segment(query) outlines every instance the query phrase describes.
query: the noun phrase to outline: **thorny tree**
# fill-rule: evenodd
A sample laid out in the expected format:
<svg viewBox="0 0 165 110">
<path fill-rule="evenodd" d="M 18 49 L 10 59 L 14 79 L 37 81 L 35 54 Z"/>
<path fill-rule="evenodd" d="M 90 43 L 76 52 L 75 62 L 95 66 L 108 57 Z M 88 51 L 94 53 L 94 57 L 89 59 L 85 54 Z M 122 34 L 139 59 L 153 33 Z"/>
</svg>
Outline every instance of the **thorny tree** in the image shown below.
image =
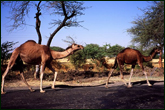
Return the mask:
<svg viewBox="0 0 165 110">
<path fill-rule="evenodd" d="M 14 22 L 13 23 L 10 27 L 10 31 L 20 28 L 25 28 L 23 27 L 27 26 L 25 17 L 29 15 L 30 9 L 35 7 L 37 10 L 36 16 L 34 17 L 36 20 L 36 24 L 35 28 L 38 35 L 38 43 L 41 44 L 42 40 L 42 36 L 40 30 L 41 22 L 40 18 L 39 18 L 42 13 L 41 14 L 41 10 L 49 9 L 52 13 L 50 14 L 51 16 L 56 15 L 60 15 L 62 19 L 54 19 L 49 23 L 53 26 L 51 27 L 56 27 L 54 31 L 51 33 L 47 42 L 47 46 L 49 46 L 50 48 L 51 41 L 58 31 L 64 27 L 75 27 L 82 26 L 79 24 L 83 21 L 77 21 L 77 17 L 85 14 L 82 12 L 88 7 L 83 7 L 83 4 L 85 3 L 78 1 L 1 1 L 1 4 L 5 6 L 9 6 L 10 8 L 9 17 L 7 18 Z"/>
<path fill-rule="evenodd" d="M 153 5 L 146 9 L 142 10 L 144 12 L 143 16 L 137 17 L 139 18 L 132 22 L 134 25 L 133 27 L 127 30 L 127 32 L 131 33 L 133 36 L 132 42 L 134 43 L 141 44 L 138 46 L 141 46 L 147 48 L 147 49 L 152 47 L 158 45 L 161 47 L 161 50 L 159 58 L 159 66 L 162 67 L 162 54 L 164 46 L 164 1 L 156 1 L 151 3 L 153 3 Z"/>
<path fill-rule="evenodd" d="M 33 18 L 36 18 L 36 30 L 38 34 L 40 40 L 42 41 L 42 39 L 40 29 L 41 23 L 40 18 L 39 18 L 42 13 L 41 14 L 41 10 L 45 10 L 47 9 L 51 11 L 53 13 L 49 14 L 52 16 L 54 15 L 58 15 L 62 16 L 60 18 L 62 19 L 58 19 L 55 17 L 50 23 L 52 26 L 53 27 L 57 26 L 55 30 L 50 34 L 47 44 L 47 46 L 50 46 L 52 40 L 55 35 L 61 28 L 66 27 L 75 27 L 82 26 L 79 24 L 83 21 L 78 21 L 77 18 L 79 16 L 84 15 L 83 11 L 88 7 L 83 7 L 83 4 L 85 3 L 78 1 L 37 1 L 1 1 L 1 4 L 5 6 L 9 6 L 10 8 L 10 13 L 8 17 L 9 20 L 13 21 L 13 23 L 10 27 L 10 31 L 15 30 L 13 29 L 23 28 L 27 25 L 26 23 L 26 19 L 25 19 L 28 15 L 30 11 L 30 9 L 36 7 L 37 11 L 36 16 Z"/>
</svg>

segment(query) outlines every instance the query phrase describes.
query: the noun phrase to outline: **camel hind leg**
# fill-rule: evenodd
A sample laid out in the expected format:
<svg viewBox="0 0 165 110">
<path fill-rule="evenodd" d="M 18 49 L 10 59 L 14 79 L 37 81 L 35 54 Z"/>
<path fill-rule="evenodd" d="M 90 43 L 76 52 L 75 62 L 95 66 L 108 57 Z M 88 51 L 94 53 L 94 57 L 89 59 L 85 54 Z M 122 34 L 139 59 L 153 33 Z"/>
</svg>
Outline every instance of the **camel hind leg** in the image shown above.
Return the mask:
<svg viewBox="0 0 165 110">
<path fill-rule="evenodd" d="M 5 94 L 7 92 L 4 92 L 4 84 L 5 78 L 10 69 L 9 67 L 9 65 L 2 76 L 1 91 L 1 94 Z"/>
<path fill-rule="evenodd" d="M 127 84 L 125 80 L 124 79 L 123 71 L 124 67 L 124 63 L 123 65 L 119 64 L 120 70 L 120 77 L 124 84 L 127 86 Z"/>
<path fill-rule="evenodd" d="M 5 94 L 7 92 L 4 92 L 4 86 L 5 78 L 10 69 L 12 68 L 15 63 L 16 59 L 17 60 L 19 53 L 17 50 L 18 49 L 15 49 L 12 54 L 9 61 L 8 65 L 3 75 L 2 76 L 1 90 L 1 94 Z"/>
<path fill-rule="evenodd" d="M 19 74 L 21 75 L 23 81 L 28 87 L 31 92 L 36 91 L 32 89 L 29 85 L 24 77 L 23 72 Z"/>
<path fill-rule="evenodd" d="M 105 87 L 108 88 L 108 83 L 111 76 L 114 70 L 113 68 L 109 73 Z"/>
<path fill-rule="evenodd" d="M 111 76 L 113 72 L 117 67 L 118 65 L 118 61 L 116 57 L 115 59 L 114 66 L 113 66 L 111 71 L 109 73 L 105 87 L 108 88 L 108 83 Z"/>
<path fill-rule="evenodd" d="M 20 74 L 23 81 L 28 87 L 31 92 L 35 91 L 30 87 L 25 78 L 23 74 L 24 74 L 23 69 L 23 64 L 22 60 L 20 61 L 18 61 L 19 66 L 20 70 Z"/>
</svg>

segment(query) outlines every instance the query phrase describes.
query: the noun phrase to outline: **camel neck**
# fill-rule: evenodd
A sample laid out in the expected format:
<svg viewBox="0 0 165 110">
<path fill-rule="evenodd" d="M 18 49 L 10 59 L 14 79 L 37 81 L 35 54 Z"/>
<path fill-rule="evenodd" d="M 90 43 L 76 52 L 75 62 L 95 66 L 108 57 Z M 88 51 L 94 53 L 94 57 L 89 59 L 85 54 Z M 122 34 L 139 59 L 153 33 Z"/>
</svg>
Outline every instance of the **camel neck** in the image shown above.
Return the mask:
<svg viewBox="0 0 165 110">
<path fill-rule="evenodd" d="M 64 58 L 70 55 L 71 52 L 73 51 L 72 48 L 70 48 L 62 52 L 53 51 L 53 49 L 51 52 L 53 59 L 59 59 Z"/>
<path fill-rule="evenodd" d="M 150 55 L 148 56 L 143 56 L 144 61 L 147 62 L 152 60 L 156 53 L 155 52 Z"/>
</svg>

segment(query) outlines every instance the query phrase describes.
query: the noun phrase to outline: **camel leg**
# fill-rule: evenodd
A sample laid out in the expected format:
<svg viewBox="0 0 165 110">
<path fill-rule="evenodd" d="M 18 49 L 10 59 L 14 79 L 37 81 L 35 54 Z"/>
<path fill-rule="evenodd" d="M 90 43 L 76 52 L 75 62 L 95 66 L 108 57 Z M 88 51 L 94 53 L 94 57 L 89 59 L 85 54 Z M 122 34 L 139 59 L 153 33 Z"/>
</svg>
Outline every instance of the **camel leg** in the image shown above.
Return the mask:
<svg viewBox="0 0 165 110">
<path fill-rule="evenodd" d="M 143 72 L 145 75 L 148 86 L 152 86 L 149 81 L 147 76 L 147 72 L 143 71 Z"/>
<path fill-rule="evenodd" d="M 123 70 L 124 65 L 120 65 L 119 68 L 120 66 L 120 76 L 124 84 L 127 86 L 127 84 L 125 80 L 124 81 Z"/>
<path fill-rule="evenodd" d="M 5 78 L 7 74 L 9 71 L 9 67 L 7 67 L 7 68 L 2 76 L 1 91 L 1 94 L 5 94 L 7 92 L 4 92 L 4 84 Z"/>
<path fill-rule="evenodd" d="M 128 82 L 128 87 L 132 87 L 131 80 L 133 73 L 133 68 L 132 68 L 130 73 L 129 84 Z"/>
<path fill-rule="evenodd" d="M 12 54 L 12 56 L 11 56 L 7 67 L 3 75 L 2 76 L 1 90 L 1 94 L 5 94 L 7 92 L 4 92 L 4 84 L 5 78 L 10 69 L 12 68 L 15 63 L 16 60 L 18 56 L 18 53 L 16 49 L 15 49 Z"/>
<path fill-rule="evenodd" d="M 55 83 L 57 76 L 57 72 L 55 72 L 55 71 L 50 64 L 48 67 L 54 74 L 54 80 L 51 87 L 53 89 L 55 89 L 54 85 L 55 87 Z"/>
<path fill-rule="evenodd" d="M 111 76 L 114 70 L 113 68 L 109 73 L 107 81 L 105 87 L 108 88 L 108 83 Z"/>
<path fill-rule="evenodd" d="M 54 80 L 52 85 L 52 89 L 54 89 L 55 83 L 57 76 L 57 72 L 55 72 L 54 75 Z"/>
<path fill-rule="evenodd" d="M 143 67 L 142 63 L 139 63 L 140 66 L 146 78 L 146 79 L 148 86 L 152 86 L 148 80 L 147 74 L 148 73 L 144 71 L 144 67 Z"/>
<path fill-rule="evenodd" d="M 34 79 L 37 79 L 37 74 L 39 74 L 39 69 L 40 65 L 36 65 L 36 69 L 35 67 L 36 70 L 34 74 Z"/>
<path fill-rule="evenodd" d="M 42 93 L 46 92 L 42 89 L 43 83 L 43 77 L 45 65 L 41 65 L 41 66 L 40 70 L 41 68 L 40 73 L 40 92 Z"/>
<path fill-rule="evenodd" d="M 24 83 L 26 84 L 31 92 L 36 91 L 32 89 L 29 85 L 24 77 L 23 72 L 23 70 L 20 74 Z"/>
</svg>

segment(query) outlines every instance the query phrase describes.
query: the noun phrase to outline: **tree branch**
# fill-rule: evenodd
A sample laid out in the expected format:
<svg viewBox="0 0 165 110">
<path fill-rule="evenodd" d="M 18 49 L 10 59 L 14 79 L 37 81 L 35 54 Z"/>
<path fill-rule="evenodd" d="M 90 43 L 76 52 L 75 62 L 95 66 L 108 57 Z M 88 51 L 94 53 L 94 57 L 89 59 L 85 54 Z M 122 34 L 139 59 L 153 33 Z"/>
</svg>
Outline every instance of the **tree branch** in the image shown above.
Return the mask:
<svg viewBox="0 0 165 110">
<path fill-rule="evenodd" d="M 63 11 L 63 13 L 65 17 L 66 19 L 67 17 L 67 15 L 65 7 L 64 1 L 60 1 Z"/>
<path fill-rule="evenodd" d="M 42 38 L 40 30 L 41 22 L 39 18 L 40 14 L 41 16 L 40 7 L 41 2 L 40 0 L 37 6 L 37 12 L 35 17 L 33 18 L 36 18 L 36 29 L 38 36 L 38 44 L 41 44 L 42 40 Z"/>
</svg>

